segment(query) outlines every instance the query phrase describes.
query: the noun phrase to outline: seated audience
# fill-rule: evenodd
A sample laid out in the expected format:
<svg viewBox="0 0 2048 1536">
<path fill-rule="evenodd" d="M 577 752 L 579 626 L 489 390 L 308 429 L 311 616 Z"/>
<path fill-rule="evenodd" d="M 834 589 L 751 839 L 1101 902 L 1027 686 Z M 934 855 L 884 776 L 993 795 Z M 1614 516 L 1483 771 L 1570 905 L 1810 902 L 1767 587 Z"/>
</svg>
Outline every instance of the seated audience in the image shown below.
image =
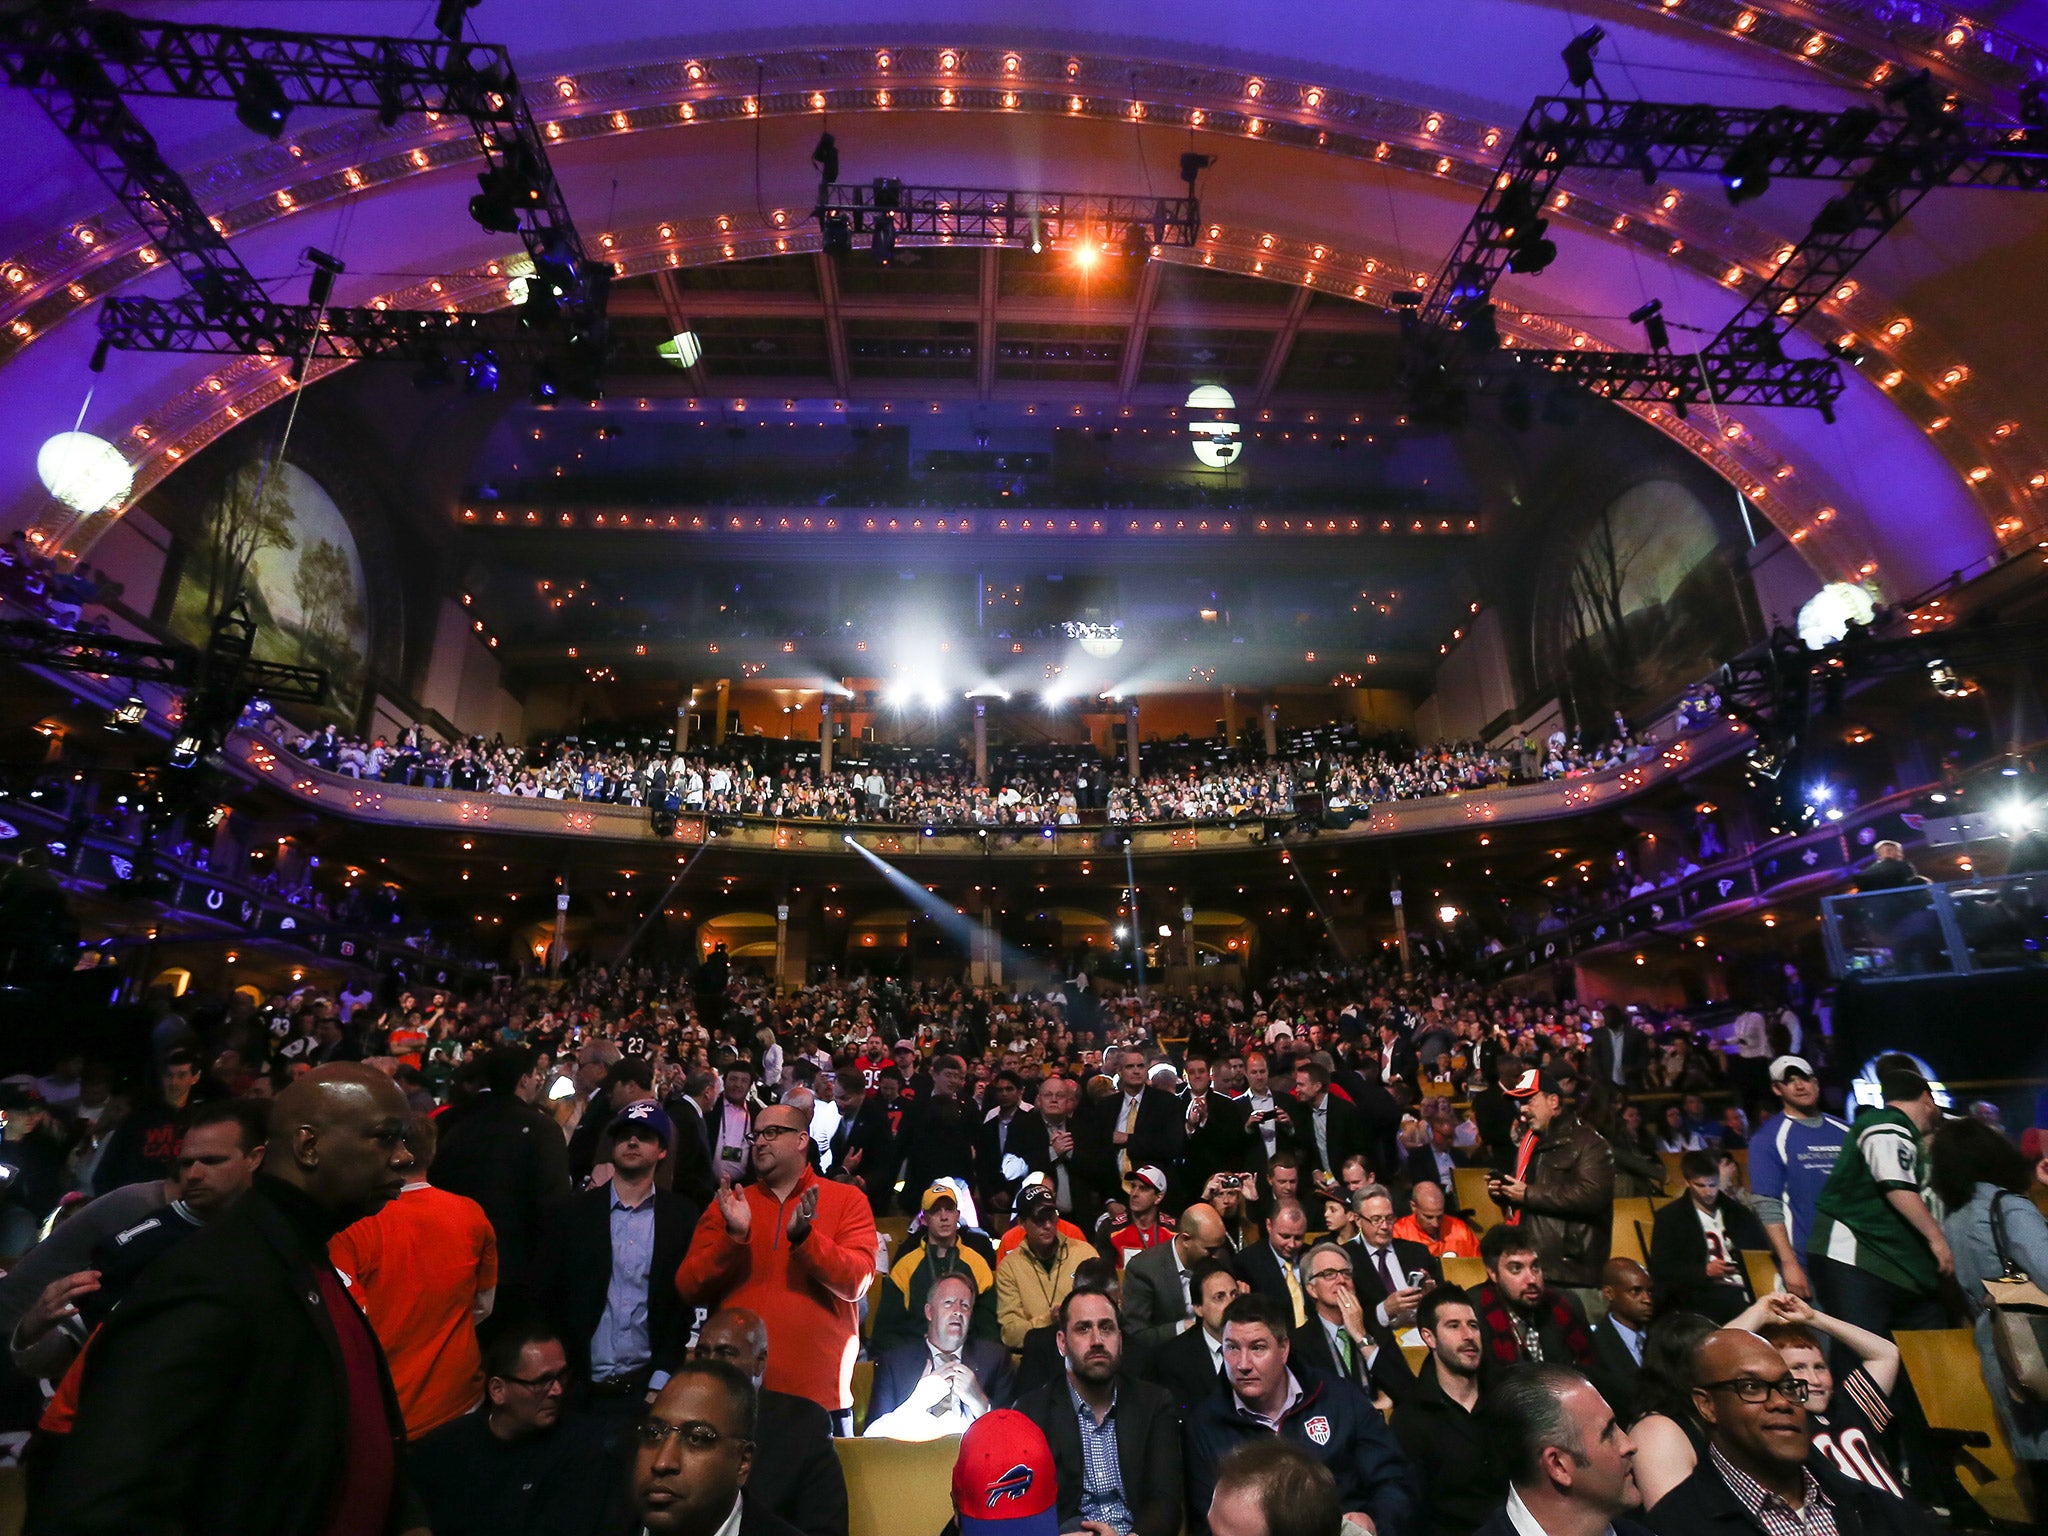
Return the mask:
<svg viewBox="0 0 2048 1536">
<path fill-rule="evenodd" d="M 977 1338 L 995 1339 L 998 1332 L 995 1303 L 995 1260 L 982 1233 L 961 1231 L 959 1197 L 949 1184 L 934 1184 L 920 1197 L 924 1228 L 910 1239 L 875 1286 L 869 1352 L 877 1357 L 893 1348 L 915 1341 L 924 1334 L 925 1304 L 932 1283 L 943 1274 L 962 1274 L 976 1292 L 970 1332 Z"/>
<path fill-rule="evenodd" d="M 1309 1321 L 1292 1332 L 1292 1352 L 1296 1363 L 1345 1380 L 1365 1391 L 1384 1415 L 1411 1393 L 1414 1377 L 1389 1328 L 1366 1310 L 1357 1290 L 1352 1262 L 1338 1243 L 1323 1241 L 1311 1247 L 1302 1262 L 1302 1276 L 1311 1307 Z"/>
<path fill-rule="evenodd" d="M 1603 1271 L 1601 1294 L 1607 1313 L 1591 1334 L 1594 1358 L 1586 1372 L 1625 1424 L 1633 1424 L 1639 1414 L 1638 1399 L 1647 1335 L 1656 1308 L 1650 1274 L 1633 1258 L 1611 1257 Z"/>
<path fill-rule="evenodd" d="M 925 1298 L 926 1333 L 919 1339 L 876 1355 L 866 1431 L 879 1420 L 906 1405 L 930 1417 L 956 1420 L 956 1430 L 1009 1399 L 1011 1370 L 1010 1353 L 998 1340 L 970 1338 L 970 1325 L 976 1302 L 975 1283 L 964 1274 L 950 1272 L 933 1282 Z"/>
<path fill-rule="evenodd" d="M 1481 1240 L 1481 1258 L 1488 1277 L 1473 1297 L 1485 1342 L 1484 1376 L 1490 1381 L 1500 1370 L 1518 1363 L 1568 1364 L 1584 1370 L 1594 1363 L 1591 1336 L 1580 1302 L 1571 1294 L 1546 1285 L 1544 1267 L 1531 1237 L 1519 1226 L 1503 1224 L 1490 1228 Z"/>
<path fill-rule="evenodd" d="M 1430 1180 L 1415 1183 L 1410 1193 L 1411 1211 L 1394 1223 L 1392 1234 L 1396 1242 L 1413 1243 L 1425 1249 L 1432 1258 L 1439 1261 L 1447 1255 L 1474 1258 L 1479 1256 L 1479 1237 L 1473 1227 L 1461 1217 L 1447 1213 L 1445 1188 Z"/>
<path fill-rule="evenodd" d="M 1293 1328 L 1307 1322 L 1307 1297 L 1300 1283 L 1297 1267 L 1305 1244 L 1306 1216 L 1299 1202 L 1290 1199 L 1278 1204 L 1265 1223 L 1265 1239 L 1240 1253 L 1236 1263 L 1255 1294 L 1269 1298 L 1284 1308 Z"/>
<path fill-rule="evenodd" d="M 745 1492 L 757 1457 L 776 1451 L 759 1443 L 755 1387 L 737 1367 L 713 1360 L 691 1360 L 680 1364 L 637 1427 L 635 1452 L 629 1476 L 627 1531 L 653 1536 L 796 1536 L 794 1528 Z"/>
<path fill-rule="evenodd" d="M 1325 1464 L 1281 1438 L 1247 1441 L 1229 1453 L 1220 1466 L 1207 1517 L 1212 1536 L 1329 1536 L 1346 1525 L 1336 1481 Z"/>
<path fill-rule="evenodd" d="M 1645 1528 L 1630 1516 L 1640 1514 L 1643 1502 L 1634 1477 L 1635 1446 L 1610 1407 L 1586 1378 L 1567 1366 L 1543 1364 L 1519 1366 L 1507 1373 L 1489 1392 L 1483 1414 L 1510 1469 L 1506 1504 L 1478 1529 L 1485 1536 L 1589 1536 L 1604 1531 L 1616 1536 L 1644 1536 Z"/>
<path fill-rule="evenodd" d="M 1182 1330 L 1192 1313 L 1194 1271 L 1204 1260 L 1226 1250 L 1225 1230 L 1220 1217 L 1213 1207 L 1199 1202 L 1185 1209 L 1170 1240 L 1131 1256 L 1123 1266 L 1122 1295 L 1123 1313 L 1128 1335 L 1149 1345 L 1160 1344 Z"/>
<path fill-rule="evenodd" d="M 737 1307 L 714 1312 L 699 1331 L 692 1358 L 729 1364 L 746 1375 L 756 1388 L 756 1441 L 771 1452 L 756 1462 L 747 1484 L 748 1496 L 806 1536 L 846 1536 L 849 1524 L 849 1500 L 843 1469 L 833 1448 L 831 1417 L 811 1399 L 762 1387 L 769 1350 L 766 1326 L 756 1314 Z"/>
<path fill-rule="evenodd" d="M 1649 1269 L 1664 1304 L 1696 1312 L 1724 1325 L 1753 1301 L 1741 1251 L 1768 1251 L 1767 1238 L 1757 1217 L 1746 1207 L 1721 1193 L 1718 1162 L 1712 1153 L 1691 1150 L 1681 1157 L 1680 1169 L 1687 1197 L 1667 1204 L 1655 1216 Z"/>
<path fill-rule="evenodd" d="M 1814 1310 L 1810 1304 L 1785 1292 L 1768 1297 L 1771 1320 L 1756 1331 L 1777 1350 L 1787 1369 L 1807 1386 L 1807 1407 L 1817 1454 L 1827 1457 L 1842 1474 L 1900 1496 L 1904 1492 L 1883 1450 L 1893 1419 L 1890 1396 L 1899 1378 L 1902 1360 L 1896 1343 Z M 1827 1360 L 1830 1340 L 1858 1363 L 1838 1382 Z"/>
<path fill-rule="evenodd" d="M 1468 1536 L 1499 1508 L 1506 1489 L 1506 1475 L 1487 1428 L 1479 1416 L 1482 1336 L 1477 1313 L 1466 1291 L 1447 1285 L 1428 1291 L 1418 1309 L 1417 1326 L 1429 1354 L 1416 1376 L 1416 1385 L 1393 1418 L 1393 1429 L 1420 1483 L 1420 1536 Z"/>
<path fill-rule="evenodd" d="M 1439 1262 L 1424 1243 L 1406 1241 L 1395 1236 L 1393 1196 L 1383 1185 L 1369 1184 L 1360 1191 L 1357 1201 L 1361 1242 L 1351 1253 L 1358 1293 L 1379 1325 L 1397 1329 L 1411 1324 L 1422 1293 L 1442 1280 Z"/>
<path fill-rule="evenodd" d="M 1246 1289 L 1229 1260 L 1209 1257 L 1198 1262 L 1190 1272 L 1189 1283 L 1195 1298 L 1195 1316 L 1186 1327 L 1150 1351 L 1146 1369 L 1151 1378 L 1169 1389 L 1185 1412 L 1219 1391 L 1226 1374 L 1222 1350 L 1223 1322 L 1229 1307 Z"/>
<path fill-rule="evenodd" d="M 1060 1234 L 1056 1201 L 1052 1191 L 1040 1184 L 1025 1192 L 1019 1202 L 1018 1221 L 1026 1236 L 1020 1245 L 998 1264 L 996 1278 L 998 1324 L 1003 1343 L 1011 1349 L 1021 1349 L 1030 1330 L 1051 1326 L 1059 1304 L 1073 1287 L 1074 1270 L 1094 1254 L 1091 1247 Z"/>
<path fill-rule="evenodd" d="M 1170 1391 L 1123 1372 L 1123 1341 L 1116 1305 L 1105 1295 L 1075 1291 L 1060 1304 L 1057 1339 L 1065 1366 L 1064 1377 L 1019 1398 L 1016 1409 L 1044 1431 L 1052 1454 L 1059 1492 L 1058 1510 L 1062 1527 L 1091 1530 L 1104 1526 L 1119 1536 L 1178 1536 L 1182 1526 L 1183 1476 L 1180 1415 Z"/>
</svg>

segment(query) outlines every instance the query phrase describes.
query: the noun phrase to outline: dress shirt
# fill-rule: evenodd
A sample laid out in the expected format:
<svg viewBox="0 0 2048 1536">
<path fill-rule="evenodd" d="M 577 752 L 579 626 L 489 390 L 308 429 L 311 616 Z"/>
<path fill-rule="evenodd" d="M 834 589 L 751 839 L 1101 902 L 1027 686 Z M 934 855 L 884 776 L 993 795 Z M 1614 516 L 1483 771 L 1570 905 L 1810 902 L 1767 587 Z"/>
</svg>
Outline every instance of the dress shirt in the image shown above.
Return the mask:
<svg viewBox="0 0 2048 1536">
<path fill-rule="evenodd" d="M 1270 1432 L 1277 1433 L 1288 1412 L 1297 1404 L 1302 1395 L 1302 1389 L 1298 1380 L 1290 1370 L 1287 1375 L 1287 1392 L 1279 1411 L 1270 1417 L 1256 1411 L 1232 1388 L 1233 1406 L 1239 1415 L 1259 1424 Z"/>
<path fill-rule="evenodd" d="M 1265 1149 L 1265 1157 L 1268 1161 L 1277 1154 L 1278 1123 L 1276 1119 L 1267 1119 L 1258 1126 L 1258 1133 L 1262 1139 Z M 1269 1114 L 1277 1108 L 1274 1096 L 1269 1092 L 1265 1094 L 1247 1093 L 1246 1098 L 1252 1115 Z"/>
<path fill-rule="evenodd" d="M 1644 1334 L 1630 1328 L 1610 1311 L 1608 1319 L 1638 1367 L 1642 1364 L 1644 1341 Z"/>
<path fill-rule="evenodd" d="M 1535 1518 L 1521 1499 L 1518 1491 L 1511 1484 L 1506 1504 L 1506 1514 L 1517 1536 L 1549 1536 L 1544 1528 Z M 1606 1536 L 1614 1536 L 1611 1522 L 1606 1529 Z M 722 1531 L 718 1536 L 727 1536 Z"/>
<path fill-rule="evenodd" d="M 1318 1167 L 1331 1172 L 1328 1135 L 1329 1097 L 1326 1091 L 1312 1110 L 1313 1135 L 1318 1157 Z"/>
<path fill-rule="evenodd" d="M 612 1260 L 605 1307 L 591 1341 L 591 1372 L 594 1380 L 602 1381 L 630 1374 L 645 1367 L 652 1358 L 648 1324 L 648 1297 L 655 1233 L 654 1193 L 651 1187 L 635 1206 L 622 1202 L 613 1183 L 609 1222 Z"/>
<path fill-rule="evenodd" d="M 1297 1328 L 1305 1324 L 1307 1316 L 1304 1294 L 1294 1264 L 1283 1258 L 1275 1251 L 1274 1257 L 1279 1264 L 1292 1306 L 1292 1325 Z"/>
<path fill-rule="evenodd" d="M 743 1106 L 736 1106 L 722 1095 L 717 1103 L 716 1133 L 713 1137 L 713 1175 L 730 1175 L 736 1183 L 748 1164 L 748 1144 L 752 1114 Z"/>
<path fill-rule="evenodd" d="M 1407 1281 L 1402 1273 L 1398 1254 L 1392 1244 L 1377 1248 L 1367 1244 L 1362 1250 L 1368 1262 L 1391 1296 L 1395 1292 L 1407 1288 Z M 1384 1299 L 1376 1307 L 1377 1320 L 1384 1326 L 1394 1326 Z"/>
<path fill-rule="evenodd" d="M 1134 1136 L 1143 1089 L 1137 1094 L 1124 1093 L 1121 1098 L 1116 1129 L 1127 1136 L 1126 1144 L 1118 1151 L 1118 1163 L 1121 1173 L 1127 1178 L 1133 1173 L 1134 1165 L 1130 1154 L 1128 1137 Z"/>
<path fill-rule="evenodd" d="M 1712 1464 L 1736 1499 L 1770 1536 L 1837 1536 L 1838 1529 L 1832 1503 L 1809 1468 L 1802 1465 L 1803 1498 L 1801 1507 L 1795 1511 L 1786 1501 L 1731 1464 L 1715 1446 L 1708 1446 Z"/>
<path fill-rule="evenodd" d="M 1117 1441 L 1117 1400 L 1114 1386 L 1110 1407 L 1098 1424 L 1093 1408 L 1082 1399 L 1069 1375 L 1066 1381 L 1079 1426 L 1083 1468 L 1080 1514 L 1083 1520 L 1100 1522 L 1121 1533 L 1129 1533 L 1135 1523 L 1124 1495 Z"/>
<path fill-rule="evenodd" d="M 1354 1357 L 1361 1355 L 1365 1347 L 1356 1343 L 1339 1323 L 1333 1322 L 1319 1313 L 1318 1320 L 1330 1345 L 1333 1359 L 1339 1364 L 1340 1372 L 1346 1379 L 1357 1382 L 1362 1374 L 1354 1364 Z"/>
<path fill-rule="evenodd" d="M 1068 1156 L 1052 1153 L 1052 1178 L 1057 1208 L 1062 1214 L 1071 1215 L 1073 1211 L 1073 1198 Z M 1071 1121 L 1056 1124 L 1047 1119 L 1045 1123 L 1049 1144 L 1053 1135 L 1062 1131 L 1071 1131 Z"/>
</svg>

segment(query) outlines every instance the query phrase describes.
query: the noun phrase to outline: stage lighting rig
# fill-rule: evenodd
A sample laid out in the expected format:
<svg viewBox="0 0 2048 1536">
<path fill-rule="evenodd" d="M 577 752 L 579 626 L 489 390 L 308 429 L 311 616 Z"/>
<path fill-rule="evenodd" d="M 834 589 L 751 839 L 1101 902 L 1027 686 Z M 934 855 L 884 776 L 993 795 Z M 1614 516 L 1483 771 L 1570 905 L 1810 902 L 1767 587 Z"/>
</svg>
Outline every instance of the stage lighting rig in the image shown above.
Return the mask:
<svg viewBox="0 0 2048 1536">
<path fill-rule="evenodd" d="M 870 182 L 822 185 L 814 212 L 827 254 L 845 255 L 860 235 L 874 240 L 883 221 L 891 225 L 890 242 L 918 241 L 995 244 L 1033 250 L 1090 242 L 1134 248 L 1141 243 L 1189 247 L 1197 243 L 1200 207 L 1195 198 L 915 186 L 888 177 Z"/>
<path fill-rule="evenodd" d="M 840 165 L 839 151 L 834 136 L 828 131 L 822 132 L 810 157 L 812 164 L 818 168 L 821 185 L 829 185 L 838 181 Z"/>
<path fill-rule="evenodd" d="M 1628 314 L 1629 322 L 1643 327 L 1651 349 L 1656 352 L 1667 352 L 1671 349 L 1668 326 L 1662 315 L 1663 304 L 1661 299 L 1653 299 Z"/>
<path fill-rule="evenodd" d="M 1574 88 L 1583 91 L 1589 87 L 1599 90 L 1593 63 L 1594 54 L 1605 35 L 1604 28 L 1594 25 L 1574 37 L 1560 52 L 1566 66 L 1570 85 Z"/>
</svg>

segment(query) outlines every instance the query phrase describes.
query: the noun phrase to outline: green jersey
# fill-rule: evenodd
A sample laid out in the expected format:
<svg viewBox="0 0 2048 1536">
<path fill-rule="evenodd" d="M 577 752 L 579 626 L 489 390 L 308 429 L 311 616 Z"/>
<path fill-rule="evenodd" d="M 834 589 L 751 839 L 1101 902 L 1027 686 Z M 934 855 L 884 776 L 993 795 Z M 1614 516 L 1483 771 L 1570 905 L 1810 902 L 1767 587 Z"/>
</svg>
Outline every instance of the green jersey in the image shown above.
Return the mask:
<svg viewBox="0 0 2048 1536">
<path fill-rule="evenodd" d="M 1809 1254 L 1825 1257 L 1877 1276 L 1916 1295 L 1936 1294 L 1939 1271 L 1927 1240 L 1889 1203 L 1888 1192 L 1903 1189 L 1922 1199 L 1920 1138 L 1916 1126 L 1902 1110 L 1884 1106 L 1858 1114 L 1852 1125 L 1849 1139 L 1817 1201 L 1815 1225 L 1807 1243 Z"/>
</svg>

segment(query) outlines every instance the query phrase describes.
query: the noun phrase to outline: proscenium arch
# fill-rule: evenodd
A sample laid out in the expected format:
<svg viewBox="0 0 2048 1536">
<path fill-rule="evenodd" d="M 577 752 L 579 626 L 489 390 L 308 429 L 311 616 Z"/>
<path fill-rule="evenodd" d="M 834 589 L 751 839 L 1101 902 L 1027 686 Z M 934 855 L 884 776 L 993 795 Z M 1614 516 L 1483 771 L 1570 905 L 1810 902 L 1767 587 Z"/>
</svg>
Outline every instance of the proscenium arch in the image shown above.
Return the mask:
<svg viewBox="0 0 2048 1536">
<path fill-rule="evenodd" d="M 1214 63 L 1172 64 L 1099 50 L 1020 49 L 1013 93 L 1003 83 L 1009 53 L 996 46 L 968 47 L 976 27 L 930 23 L 891 31 L 941 33 L 957 40 L 950 71 L 942 44 L 854 45 L 801 52 L 712 54 L 626 69 L 526 74 L 543 118 L 557 129 L 566 176 L 589 140 L 627 140 L 649 132 L 697 136 L 685 142 L 702 147 L 726 125 L 748 133 L 782 116 L 887 119 L 927 129 L 932 116 L 979 114 L 1025 122 L 1037 118 L 1154 130 L 1186 124 L 1205 149 L 1216 143 L 1372 162 L 1410 200 L 1432 185 L 1461 210 L 1469 207 L 1489 171 L 1485 140 L 1514 126 L 1474 110 L 1455 110 L 1314 80 L 1303 67 L 1290 74 Z M 323 195 L 357 197 L 367 207 L 393 189 L 432 184 L 445 202 L 453 190 L 426 170 L 468 168 L 472 155 L 465 136 L 448 124 L 402 123 L 394 136 L 376 135 L 379 157 L 360 166 L 340 162 L 364 159 L 360 120 L 328 125 L 345 140 L 338 149 L 314 132 L 292 138 L 300 159 L 287 147 L 270 147 L 236 158 L 240 176 L 227 176 L 224 217 L 237 237 L 250 237 L 322 205 Z M 1959 354 L 1923 324 L 1894 341 L 1882 332 L 1896 308 L 1873 289 L 1861 287 L 1828 313 L 1900 367 L 1893 404 L 1949 425 L 1935 442 L 1955 473 L 1945 490 L 1978 507 L 1977 554 L 1990 548 L 1989 523 L 2009 542 L 2028 531 L 2033 502 L 2020 488 L 2030 454 L 2025 431 L 1995 437 L 1953 400 L 1941 398 L 1941 379 Z M 1703 429 L 1697 411 L 1689 424 L 1669 418 L 1655 423 L 1745 491 L 1831 575 L 1893 561 L 1884 541 L 1864 536 L 1858 515 L 1819 516 L 1858 500 L 1830 484 L 1827 457 L 1777 447 L 1795 441 L 1795 431 L 1759 412 L 1730 438 Z M 1657 207 L 1668 190 L 1607 186 L 1581 188 L 1568 180 L 1572 203 L 1559 218 L 1582 221 L 1635 260 L 1639 254 L 1711 282 L 1713 267 L 1740 268 L 1747 283 L 1768 266 L 1777 235 L 1727 217 L 1716 196 L 1685 193 L 1671 210 Z M 167 405 L 106 433 L 143 458 L 144 484 L 186 460 L 217 432 L 288 394 L 278 365 L 240 361 L 196 381 Z M 1203 250 L 1219 266 L 1295 283 L 1344 256 L 1361 275 L 1367 261 L 1420 269 L 1441 254 L 1434 246 L 1389 251 L 1368 241 L 1317 240 L 1323 231 L 1240 217 Z M 57 304 L 59 333 L 71 329 L 60 316 L 144 272 L 140 257 L 108 230 L 82 261 L 34 272 L 0 336 L 37 305 Z M 611 232 L 617 261 L 724 259 L 815 239 L 807 225 L 795 236 L 759 218 L 728 213 L 723 231 L 709 211 L 674 219 L 666 252 L 631 251 Z M 484 306 L 519 264 L 503 257 L 421 282 L 398 301 Z M 1832 38 L 1807 67 L 1832 72 L 1836 83 L 1861 82 L 1865 68 L 1847 41 Z M 1556 342 L 1556 322 L 1532 307 L 1526 326 L 1515 309 L 1507 315 L 1509 334 Z M 1869 396 L 1857 424 L 1898 434 L 1902 425 L 1874 391 L 1851 386 Z M 1610 319 L 1581 326 L 1589 345 L 1634 343 L 1634 336 Z M 1955 61 L 1965 80 L 1994 93 L 1997 82 L 1974 82 L 1975 56 Z M 23 345 L 33 348 L 50 328 L 39 312 Z M 1924 514 L 1934 481 L 1924 476 L 1912 491 Z M 1700 26 L 1700 0 L 1685 0 L 1680 21 Z M 370 175 L 394 160 L 389 184 L 373 182 Z M 1986 466 L 1996 466 L 1978 484 L 1958 480 Z M 1964 530 L 1950 529 L 1949 548 L 1965 547 Z M 1784 20 L 1759 9 L 1767 33 Z M 1318 262 L 1309 254 L 1319 242 L 1332 253 Z M 60 539 L 69 531 L 43 526 L 46 539 Z M 82 548 L 95 531 L 89 524 L 74 542 Z M 78 282 L 87 298 L 73 299 L 67 283 Z M 1738 301 L 1724 286 L 1722 313 Z M 1089 179 L 1101 183 L 1105 170 L 1092 166 Z M 347 185 L 352 170 L 364 185 Z M 99 271 L 111 280 L 95 288 Z"/>
</svg>

